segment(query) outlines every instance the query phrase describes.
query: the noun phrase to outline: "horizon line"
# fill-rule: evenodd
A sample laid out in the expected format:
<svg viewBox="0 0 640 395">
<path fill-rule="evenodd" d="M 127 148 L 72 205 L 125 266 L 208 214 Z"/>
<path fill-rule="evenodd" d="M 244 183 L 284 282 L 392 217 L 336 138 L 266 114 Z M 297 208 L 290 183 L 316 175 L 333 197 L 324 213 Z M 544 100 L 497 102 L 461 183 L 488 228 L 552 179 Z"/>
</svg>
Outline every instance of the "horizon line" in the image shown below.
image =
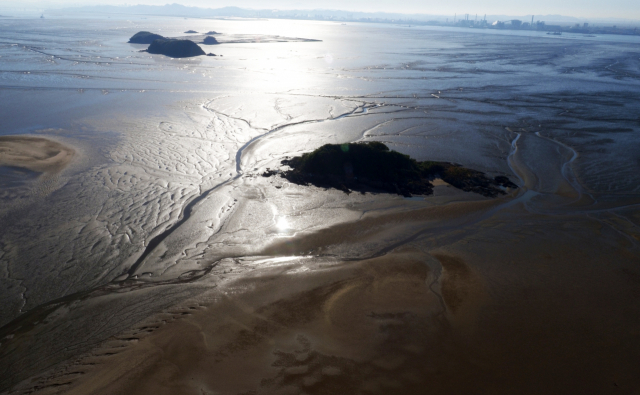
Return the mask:
<svg viewBox="0 0 640 395">
<path fill-rule="evenodd" d="M 248 11 L 296 12 L 294 11 L 309 12 L 315 11 L 367 14 L 380 14 L 400 16 L 410 16 L 439 17 L 444 18 L 468 15 L 474 15 L 485 17 L 524 17 L 528 18 L 537 16 L 541 17 L 566 18 L 581 20 L 613 20 L 633 22 L 640 22 L 640 19 L 616 17 L 586 17 L 557 14 L 535 14 L 531 13 L 516 15 L 503 14 L 475 13 L 432 14 L 420 12 L 409 13 L 403 12 L 377 11 L 358 11 L 328 8 L 262 8 L 242 7 L 231 5 L 227 5 L 219 7 L 213 7 L 186 5 L 174 2 L 161 5 L 155 4 L 120 4 L 116 5 L 110 4 L 87 4 L 83 5 L 61 4 L 53 7 L 49 6 L 51 10 L 73 9 L 97 7 L 129 8 L 138 7 L 153 7 L 160 8 L 174 6 L 178 6 L 186 8 L 208 10 L 220 10 L 230 8 Z"/>
</svg>

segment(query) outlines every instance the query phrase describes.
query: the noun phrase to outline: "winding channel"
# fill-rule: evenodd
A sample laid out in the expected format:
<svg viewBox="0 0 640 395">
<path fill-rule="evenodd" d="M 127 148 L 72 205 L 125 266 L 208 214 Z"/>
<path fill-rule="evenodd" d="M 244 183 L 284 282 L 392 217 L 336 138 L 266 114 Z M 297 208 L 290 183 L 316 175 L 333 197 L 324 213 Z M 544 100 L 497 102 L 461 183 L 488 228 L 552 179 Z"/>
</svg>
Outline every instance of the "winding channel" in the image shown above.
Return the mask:
<svg viewBox="0 0 640 395">
<path fill-rule="evenodd" d="M 376 106 L 371 104 L 363 103 L 351 111 L 332 118 L 309 120 L 285 124 L 276 127 L 262 134 L 251 139 L 239 148 L 235 156 L 236 166 L 236 175 L 214 186 L 188 201 L 182 210 L 177 222 L 172 225 L 163 232 L 157 235 L 150 240 L 141 255 L 131 267 L 126 271 L 127 277 L 121 281 L 137 278 L 136 272 L 144 262 L 147 257 L 168 237 L 187 221 L 189 220 L 193 212 L 194 207 L 200 202 L 207 198 L 210 194 L 224 186 L 240 178 L 244 173 L 242 166 L 242 157 L 246 150 L 255 143 L 273 134 L 290 127 L 306 124 L 320 123 L 330 121 L 335 121 L 350 116 L 358 114 L 367 114 L 368 108 Z M 210 112 L 227 117 L 226 115 L 210 109 L 206 104 L 203 107 Z M 254 129 L 250 123 L 243 119 L 239 118 L 233 118 L 244 122 L 250 127 Z"/>
</svg>

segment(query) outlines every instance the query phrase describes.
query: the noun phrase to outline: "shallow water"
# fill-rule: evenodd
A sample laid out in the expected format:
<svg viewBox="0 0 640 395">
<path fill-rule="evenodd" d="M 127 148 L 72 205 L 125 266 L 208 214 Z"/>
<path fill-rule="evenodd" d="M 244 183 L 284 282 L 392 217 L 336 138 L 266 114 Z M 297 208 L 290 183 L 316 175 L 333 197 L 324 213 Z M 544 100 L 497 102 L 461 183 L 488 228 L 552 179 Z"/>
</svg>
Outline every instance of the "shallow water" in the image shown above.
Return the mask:
<svg viewBox="0 0 640 395">
<path fill-rule="evenodd" d="M 269 255 L 312 255 L 351 259 L 379 256 L 424 236 L 437 244 L 466 238 L 470 229 L 517 207 L 527 214 L 548 218 L 584 216 L 611 227 L 630 243 L 630 254 L 638 254 L 636 206 L 639 202 L 640 55 L 637 37 L 550 37 L 540 33 L 514 34 L 466 30 L 293 21 L 99 17 L 84 18 L 0 19 L 0 135 L 26 134 L 50 137 L 78 149 L 78 158 L 53 180 L 23 180 L 14 173 L 0 172 L 3 204 L 0 213 L 1 333 L 10 335 L 32 323 L 38 334 L 30 345 L 40 353 L 30 370 L 2 380 L 3 389 L 60 361 L 72 357 L 154 313 L 207 289 L 196 281 L 225 259 Z M 479 203 L 477 208 L 436 215 L 438 225 L 423 225 L 433 212 L 397 217 L 405 212 L 483 198 L 443 192 L 420 202 L 384 195 L 351 195 L 291 185 L 280 179 L 259 177 L 266 167 L 276 168 L 284 157 L 307 152 L 323 144 L 376 140 L 419 160 L 451 161 L 495 175 L 506 175 L 523 188 L 509 200 Z M 204 49 L 222 56 L 178 60 L 140 52 L 146 46 L 125 43 L 136 31 L 147 30 L 168 36 L 182 36 L 188 28 L 201 32 L 214 30 L 227 35 L 280 36 L 323 40 L 319 42 L 278 42 L 225 44 Z M 115 291 L 132 294 L 106 313 L 90 306 Z M 29 362 L 34 353 L 17 345 L 1 352 Z M 53 314 L 65 325 L 58 327 L 33 324 Z M 362 219 L 370 221 L 366 232 L 347 224 Z M 58 340 L 69 330 L 83 332 L 80 338 Z M 107 315 L 112 317 L 108 326 L 98 325 Z M 400 219 L 402 228 L 389 226 Z"/>
</svg>

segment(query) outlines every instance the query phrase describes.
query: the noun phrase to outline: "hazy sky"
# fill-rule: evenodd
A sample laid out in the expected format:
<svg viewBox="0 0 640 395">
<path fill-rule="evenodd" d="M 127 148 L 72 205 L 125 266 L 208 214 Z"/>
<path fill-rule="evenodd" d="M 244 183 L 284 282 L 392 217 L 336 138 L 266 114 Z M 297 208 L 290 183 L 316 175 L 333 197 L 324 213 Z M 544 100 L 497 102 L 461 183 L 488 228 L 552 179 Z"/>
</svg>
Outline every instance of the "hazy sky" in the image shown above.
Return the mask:
<svg viewBox="0 0 640 395">
<path fill-rule="evenodd" d="M 493 0 L 480 1 L 476 0 L 322 0 L 272 0 L 268 1 L 252 0 L 239 0 L 235 1 L 221 0 L 183 0 L 199 6 L 235 5 L 256 8 L 293 8 L 310 9 L 314 8 L 337 9 L 345 9 L 361 11 L 378 11 L 412 13 L 439 14 L 467 13 L 472 14 L 502 14 L 517 15 L 540 14 L 559 14 L 573 16 L 596 17 L 615 17 L 640 19 L 640 1 L 636 0 Z"/>
<path fill-rule="evenodd" d="M 378 11 L 408 13 L 418 13 L 439 15 L 468 14 L 538 15 L 559 14 L 570 16 L 593 18 L 607 18 L 612 17 L 634 19 L 640 19 L 640 0 L 487 0 L 483 1 L 471 0 L 312 0 L 43 0 L 0 0 L 0 6 L 7 7 L 12 7 L 27 3 L 47 3 L 51 5 L 62 3 L 78 5 L 85 4 L 98 4 L 121 5 L 125 3 L 132 4 L 152 4 L 161 5 L 174 2 L 179 4 L 212 8 L 217 8 L 225 6 L 236 6 L 250 8 L 309 9 L 335 9 L 359 11 Z"/>
</svg>

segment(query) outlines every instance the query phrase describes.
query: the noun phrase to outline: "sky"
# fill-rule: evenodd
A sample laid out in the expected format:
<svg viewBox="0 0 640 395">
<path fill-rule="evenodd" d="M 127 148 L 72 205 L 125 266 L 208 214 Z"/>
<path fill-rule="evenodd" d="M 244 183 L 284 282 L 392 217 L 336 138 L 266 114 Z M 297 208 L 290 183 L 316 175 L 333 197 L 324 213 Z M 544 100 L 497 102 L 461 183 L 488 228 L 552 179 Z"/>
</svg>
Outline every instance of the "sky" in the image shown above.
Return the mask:
<svg viewBox="0 0 640 395">
<path fill-rule="evenodd" d="M 640 20 L 640 0 L 487 0 L 483 1 L 471 0 L 309 0 L 21 0 L 0 0 L 0 7 L 6 8 L 14 7 L 18 4 L 38 4 L 52 6 L 61 4 L 77 6 L 84 5 L 124 5 L 145 4 L 162 5 L 175 2 L 184 5 L 211 8 L 218 8 L 226 6 L 266 9 L 332 9 L 373 12 L 417 13 L 435 15 L 471 14 L 510 15 L 561 15 L 588 18 L 619 18 Z"/>
</svg>

